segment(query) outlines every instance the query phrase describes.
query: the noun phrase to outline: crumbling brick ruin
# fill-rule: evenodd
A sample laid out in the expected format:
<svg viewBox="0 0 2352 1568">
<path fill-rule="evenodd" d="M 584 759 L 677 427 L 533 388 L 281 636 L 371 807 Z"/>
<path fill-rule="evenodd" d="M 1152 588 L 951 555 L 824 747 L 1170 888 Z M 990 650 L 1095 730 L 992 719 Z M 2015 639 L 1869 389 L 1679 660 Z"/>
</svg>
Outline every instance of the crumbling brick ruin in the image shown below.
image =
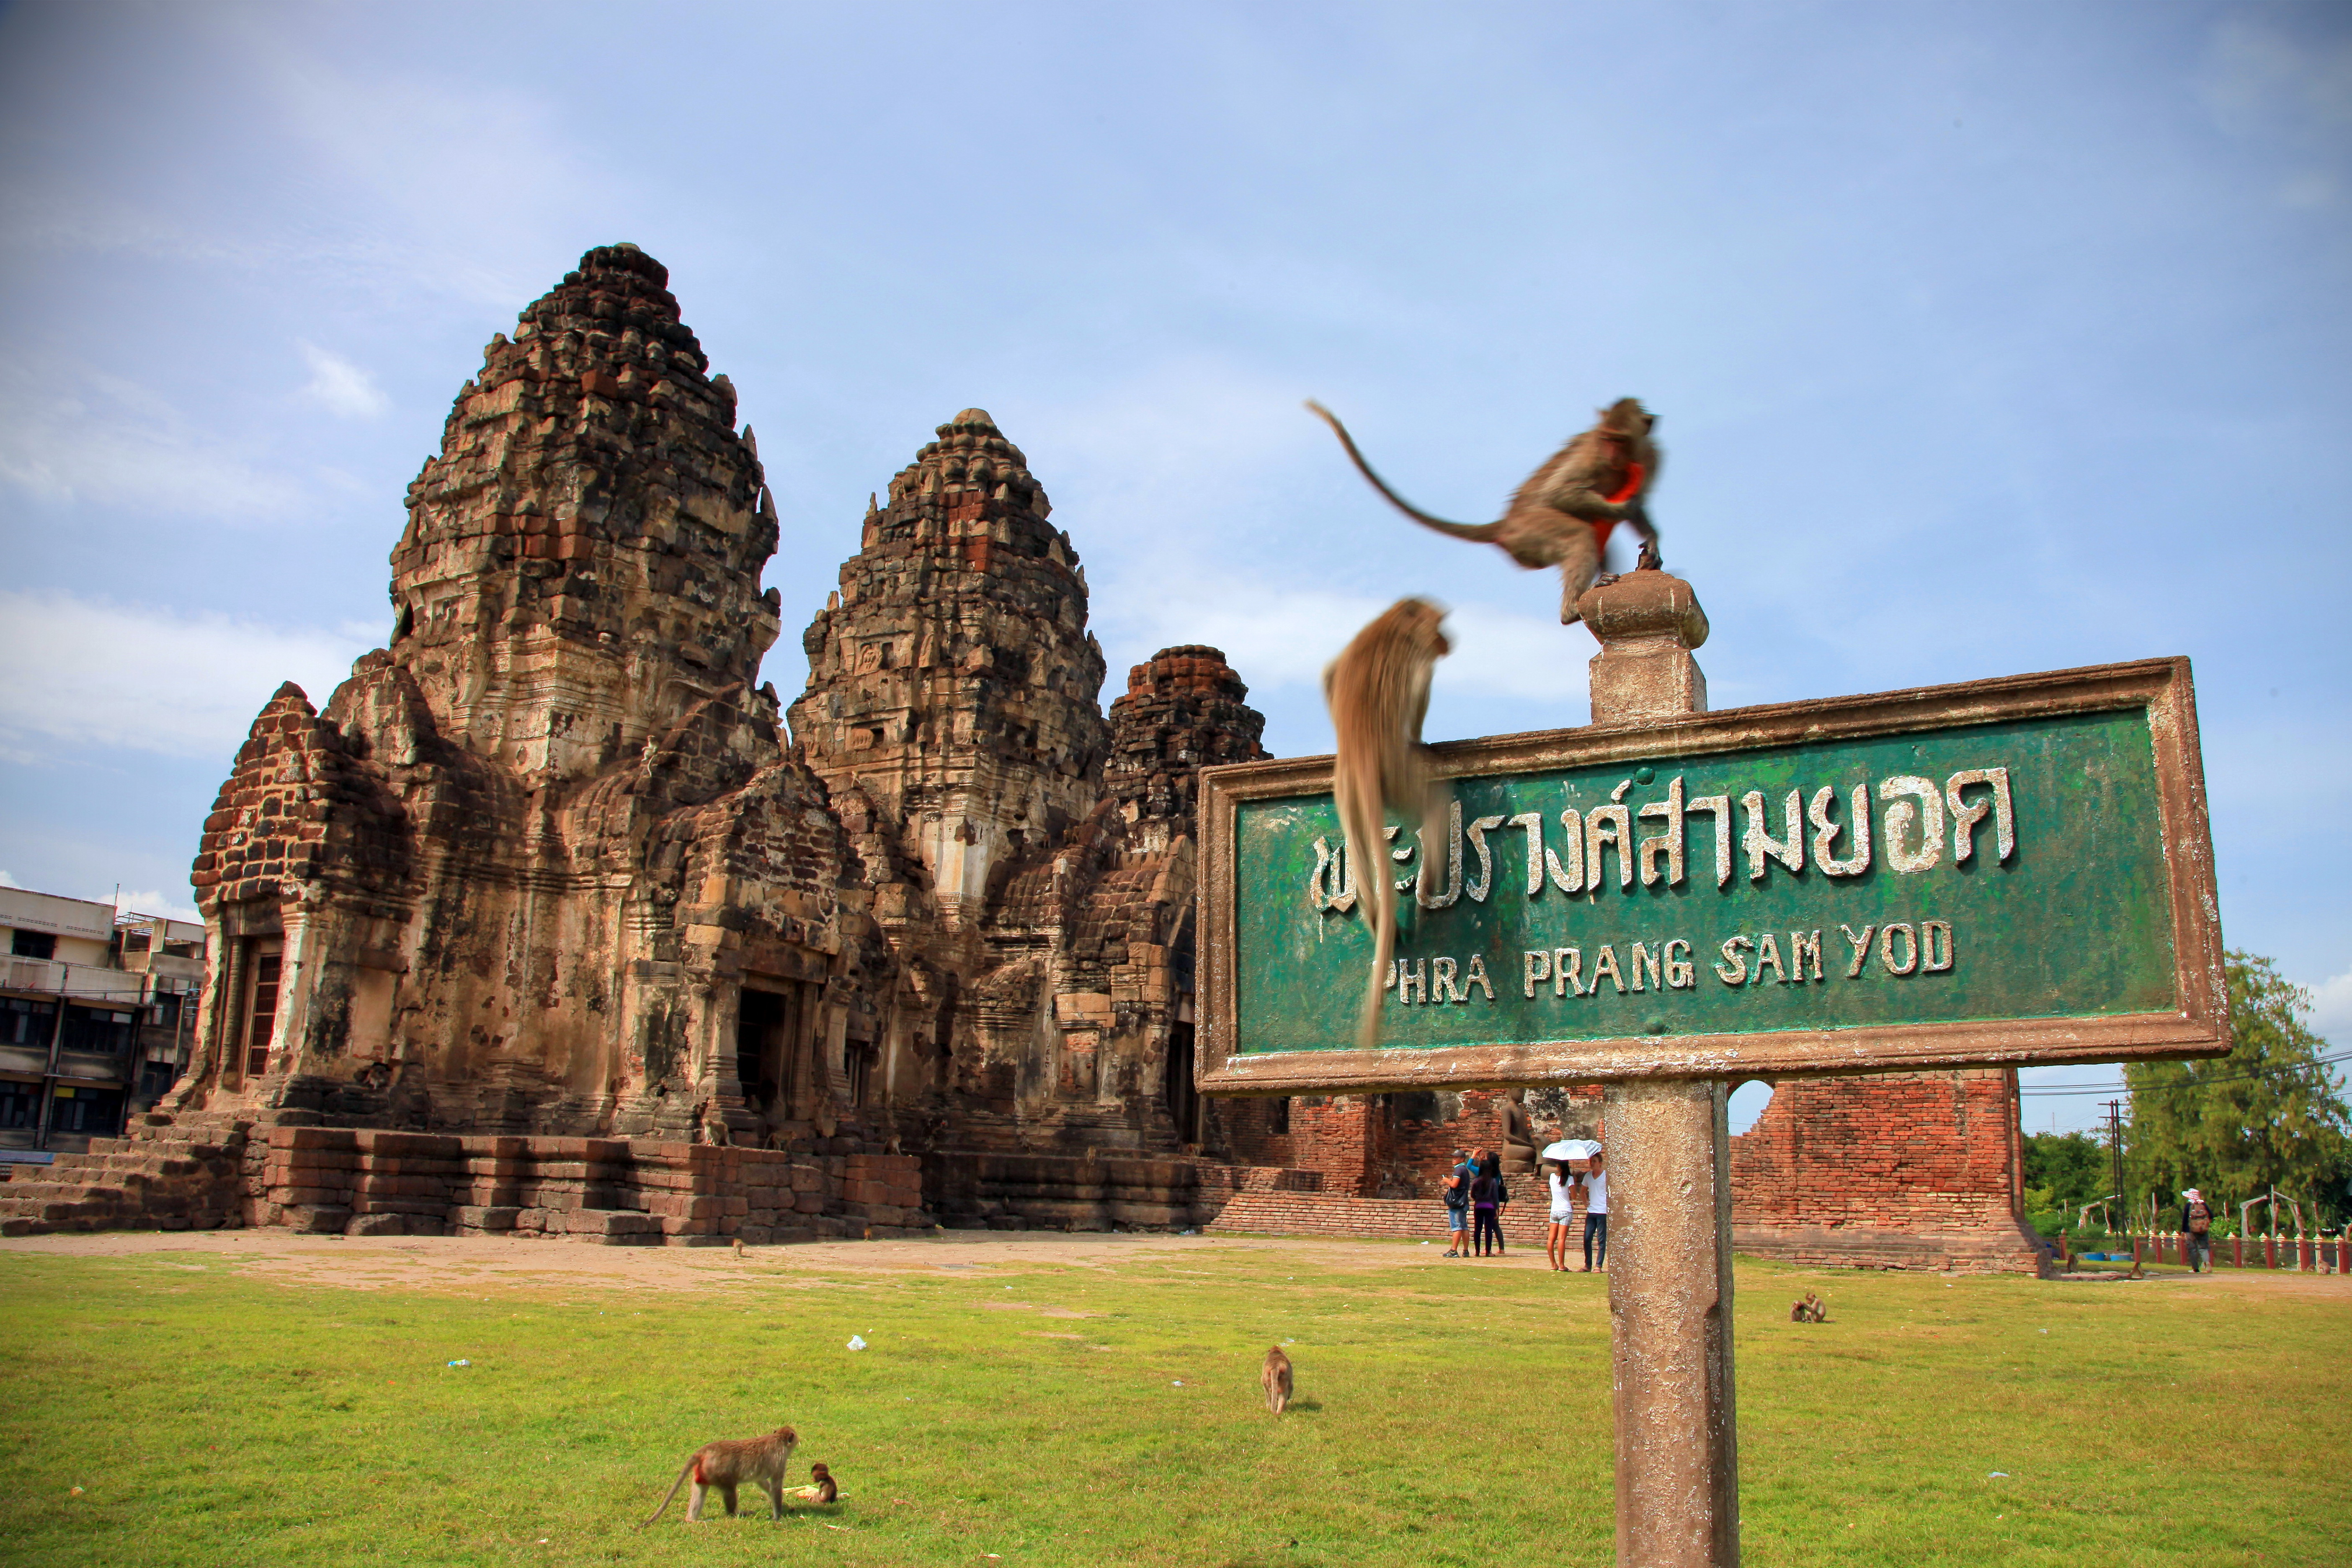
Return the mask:
<svg viewBox="0 0 2352 1568">
<path fill-rule="evenodd" d="M 193 1067 L 156 1115 L 45 1173 L 16 1172 L 0 1202 L 6 1229 L 259 1223 L 355 1234 L 487 1232 L 683 1243 L 898 1233 L 932 1224 L 1087 1227 L 1253 1224 L 1378 1231 L 1374 1211 L 1425 1215 L 1454 1145 L 1501 1142 L 1524 1173 L 1538 1139 L 1597 1131 L 1597 1097 L 1488 1092 L 1204 1103 L 1192 1092 L 1193 805 L 1201 766 L 1261 758 L 1263 721 L 1218 649 L 1175 647 L 1134 668 L 1106 716 L 1083 568 L 1024 458 L 978 408 L 956 415 L 868 508 L 857 550 L 803 637 L 811 676 L 787 716 L 756 672 L 780 629 L 781 597 L 758 586 L 779 530 L 755 447 L 650 256 L 601 247 L 489 344 L 415 483 L 391 568 L 394 629 L 320 709 L 289 683 L 263 708 L 207 820 L 191 877 L 212 941 Z M 1828 1109 L 1818 1126 L 1771 1133 L 1748 1205 L 1769 1220 L 1832 1233 L 1907 1196 L 1881 1184 L 1842 1212 L 1823 1193 L 1822 1152 L 1871 1144 L 1866 1118 Z M 1969 1146 L 1943 1184 L 1973 1192 L 2008 1151 L 1968 1089 Z"/>
</svg>

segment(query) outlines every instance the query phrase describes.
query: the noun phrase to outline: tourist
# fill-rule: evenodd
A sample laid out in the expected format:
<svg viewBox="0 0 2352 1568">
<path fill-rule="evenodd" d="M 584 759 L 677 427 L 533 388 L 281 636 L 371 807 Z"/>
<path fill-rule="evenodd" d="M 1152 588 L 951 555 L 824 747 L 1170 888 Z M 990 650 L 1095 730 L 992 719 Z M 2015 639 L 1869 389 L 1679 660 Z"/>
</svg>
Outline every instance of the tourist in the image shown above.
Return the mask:
<svg viewBox="0 0 2352 1568">
<path fill-rule="evenodd" d="M 1553 1271 L 1566 1271 L 1570 1231 L 1572 1224 L 1572 1196 L 1576 1180 L 1564 1161 L 1551 1162 L 1547 1175 L 1550 1201 L 1548 1258 Z"/>
<path fill-rule="evenodd" d="M 2184 1253 L 2193 1273 L 2201 1271 L 2210 1264 L 2211 1208 L 2199 1188 L 2184 1190 L 2179 1229 L 2186 1238 Z"/>
<path fill-rule="evenodd" d="M 1467 1232 L 1469 1221 L 1470 1190 L 1475 1173 L 1467 1151 L 1457 1149 L 1453 1152 L 1454 1163 L 1444 1183 L 1443 1192 L 1449 1229 L 1449 1250 L 1444 1256 L 1449 1258 L 1468 1257 Z"/>
<path fill-rule="evenodd" d="M 1499 1210 L 1509 1200 L 1498 1154 L 1490 1151 L 1484 1152 L 1472 1189 L 1474 1217 L 1474 1239 L 1478 1257 L 1487 1256 L 1490 1238 L 1494 1256 L 1504 1256 L 1505 1247 L 1499 1225 Z"/>
<path fill-rule="evenodd" d="M 1583 1237 L 1584 1271 L 1591 1271 L 1596 1264 L 1596 1251 L 1599 1266 L 1606 1271 L 1608 1213 L 1606 1180 L 1602 1152 L 1596 1149 L 1589 1159 L 1587 1171 L 1581 1179 L 1587 1194 L 1586 1223 Z"/>
</svg>

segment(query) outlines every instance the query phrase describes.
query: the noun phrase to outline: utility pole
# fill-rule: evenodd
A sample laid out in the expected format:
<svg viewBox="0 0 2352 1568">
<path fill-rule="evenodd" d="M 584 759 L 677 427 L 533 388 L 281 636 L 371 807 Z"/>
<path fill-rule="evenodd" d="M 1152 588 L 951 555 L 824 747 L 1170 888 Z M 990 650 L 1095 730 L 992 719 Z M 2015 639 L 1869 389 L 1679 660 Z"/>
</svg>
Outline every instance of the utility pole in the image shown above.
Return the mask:
<svg viewBox="0 0 2352 1568">
<path fill-rule="evenodd" d="M 2107 1112 L 2111 1155 L 2113 1190 L 2116 1194 L 2118 1209 L 2126 1217 L 2126 1225 L 2129 1224 L 2130 1210 L 2125 1196 L 2123 1149 L 2120 1127 L 2121 1102 L 2117 1100 L 2104 1102 Z"/>
</svg>

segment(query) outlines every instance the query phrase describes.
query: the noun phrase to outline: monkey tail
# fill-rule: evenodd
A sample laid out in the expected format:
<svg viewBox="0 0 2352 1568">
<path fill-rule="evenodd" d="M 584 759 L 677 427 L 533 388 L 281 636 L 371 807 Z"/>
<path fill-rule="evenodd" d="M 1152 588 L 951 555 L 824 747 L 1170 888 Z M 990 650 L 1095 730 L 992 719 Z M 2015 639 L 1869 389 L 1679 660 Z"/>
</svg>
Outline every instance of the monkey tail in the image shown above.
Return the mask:
<svg viewBox="0 0 2352 1568">
<path fill-rule="evenodd" d="M 1317 402 L 1309 399 L 1304 405 L 1331 427 L 1360 472 L 1393 507 L 1418 522 L 1450 536 L 1475 542 L 1494 542 L 1499 524 L 1473 525 L 1446 521 L 1423 511 L 1402 498 L 1370 466 L 1340 420 Z"/>
<path fill-rule="evenodd" d="M 641 1530 L 648 1527 L 661 1516 L 688 1476 L 695 1469 L 696 1460 L 689 1459 L 654 1513 L 637 1527 Z"/>
<path fill-rule="evenodd" d="M 1374 848 L 1372 881 L 1365 889 L 1375 931 L 1375 950 L 1358 1033 L 1358 1048 L 1368 1050 L 1377 1048 L 1381 1033 L 1382 995 L 1389 969 L 1392 964 L 1396 927 L 1394 874 L 1389 866 L 1384 837 L 1376 834 L 1370 838 Z M 1358 869 L 1359 886 L 1363 886 L 1361 870 Z M 1349 850 L 1351 858 L 1356 854 L 1352 843 Z"/>
</svg>

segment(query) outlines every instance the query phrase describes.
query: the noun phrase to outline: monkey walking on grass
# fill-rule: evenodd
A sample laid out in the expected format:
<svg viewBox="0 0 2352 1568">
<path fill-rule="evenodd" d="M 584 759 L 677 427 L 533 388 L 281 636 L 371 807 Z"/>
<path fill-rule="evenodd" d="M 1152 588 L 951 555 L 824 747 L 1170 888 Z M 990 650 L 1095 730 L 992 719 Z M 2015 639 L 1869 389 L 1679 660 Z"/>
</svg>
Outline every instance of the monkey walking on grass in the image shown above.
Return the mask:
<svg viewBox="0 0 2352 1568">
<path fill-rule="evenodd" d="M 1283 1350 L 1277 1345 L 1269 1348 L 1262 1370 L 1261 1380 L 1270 1411 L 1278 1416 L 1284 1414 L 1293 1396 L 1294 1378 L 1292 1363 Z"/>
<path fill-rule="evenodd" d="M 1423 859 L 1443 855 L 1446 831 L 1445 795 L 1434 786 L 1421 735 L 1435 660 L 1451 650 L 1441 626 L 1444 612 L 1426 600 L 1402 599 L 1364 627 L 1324 672 L 1324 689 L 1335 731 L 1334 797 L 1352 879 L 1364 899 L 1375 937 L 1369 992 L 1359 1027 L 1359 1047 L 1369 1049 L 1378 1045 L 1383 987 L 1394 952 L 1397 894 L 1384 816 L 1389 806 L 1423 820 Z"/>
<path fill-rule="evenodd" d="M 1628 523 L 1644 539 L 1642 565 L 1655 568 L 1657 532 L 1646 511 L 1646 492 L 1655 480 L 1663 457 L 1650 435 L 1657 418 L 1629 396 L 1600 411 L 1598 423 L 1571 439 L 1520 486 L 1501 520 L 1486 524 L 1461 524 L 1435 517 L 1405 501 L 1370 467 L 1339 419 L 1312 400 L 1306 406 L 1331 426 L 1362 476 L 1393 506 L 1416 521 L 1454 538 L 1496 544 L 1525 569 L 1559 566 L 1562 578 L 1561 622 L 1570 625 L 1580 618 L 1575 605 L 1601 574 L 1608 536 L 1619 522 Z"/>
<path fill-rule="evenodd" d="M 680 1489 L 691 1477 L 692 1484 L 687 1515 L 688 1521 L 699 1522 L 707 1490 L 715 1488 L 720 1491 L 727 1515 L 733 1517 L 738 1511 L 738 1486 L 756 1482 L 770 1494 L 773 1518 L 784 1518 L 784 1477 L 798 1439 L 793 1427 L 784 1425 L 770 1435 L 752 1439 L 714 1441 L 695 1451 L 654 1513 L 637 1528 L 644 1529 L 658 1520 Z"/>
</svg>

